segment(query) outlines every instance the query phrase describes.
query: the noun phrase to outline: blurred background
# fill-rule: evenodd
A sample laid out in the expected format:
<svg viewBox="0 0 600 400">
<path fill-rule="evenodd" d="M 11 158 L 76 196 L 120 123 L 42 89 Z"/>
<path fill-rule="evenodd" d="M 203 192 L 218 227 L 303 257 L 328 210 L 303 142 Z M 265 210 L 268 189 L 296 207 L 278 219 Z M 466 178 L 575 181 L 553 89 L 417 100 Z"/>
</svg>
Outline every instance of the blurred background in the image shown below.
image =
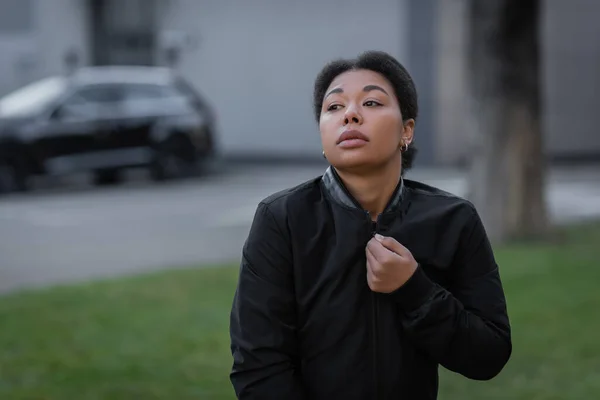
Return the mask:
<svg viewBox="0 0 600 400">
<path fill-rule="evenodd" d="M 322 157 L 318 128 L 312 113 L 312 85 L 325 62 L 375 48 L 396 56 L 410 70 L 419 91 L 420 117 L 416 128 L 417 162 L 407 176 L 465 197 L 472 193 L 476 166 L 471 111 L 469 48 L 474 45 L 472 4 L 477 0 L 330 0 L 298 2 L 266 0 L 0 0 L 0 354 L 0 399 L 231 399 L 228 316 L 241 250 L 258 202 L 269 194 L 322 174 L 327 165 Z M 516 161 L 534 165 L 542 194 L 520 208 L 543 209 L 544 232 L 526 240 L 502 232 L 491 217 L 489 231 L 498 232 L 498 247 L 515 333 L 515 355 L 504 373 L 491 383 L 472 383 L 443 371 L 441 398 L 532 399 L 600 399 L 600 351 L 595 338 L 600 325 L 596 312 L 600 299 L 594 284 L 600 277 L 594 250 L 600 242 L 600 112 L 600 3 L 593 0 L 545 0 L 536 8 L 539 58 L 539 110 L 540 146 Z M 514 179 L 486 179 L 492 201 Z M 498 6 L 512 1 L 489 0 Z"/>
</svg>

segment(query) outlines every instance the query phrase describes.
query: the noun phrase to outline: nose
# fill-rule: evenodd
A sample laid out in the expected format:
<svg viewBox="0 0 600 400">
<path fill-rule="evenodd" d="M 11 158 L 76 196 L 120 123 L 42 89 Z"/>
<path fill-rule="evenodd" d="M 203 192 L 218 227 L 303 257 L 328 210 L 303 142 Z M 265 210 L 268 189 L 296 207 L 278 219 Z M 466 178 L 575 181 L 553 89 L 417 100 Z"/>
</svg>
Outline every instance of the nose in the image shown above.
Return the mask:
<svg viewBox="0 0 600 400">
<path fill-rule="evenodd" d="M 362 124 L 363 121 L 362 116 L 358 110 L 356 106 L 351 106 L 347 107 L 346 112 L 344 116 L 344 125 L 347 125 L 351 123 L 360 124 Z"/>
</svg>

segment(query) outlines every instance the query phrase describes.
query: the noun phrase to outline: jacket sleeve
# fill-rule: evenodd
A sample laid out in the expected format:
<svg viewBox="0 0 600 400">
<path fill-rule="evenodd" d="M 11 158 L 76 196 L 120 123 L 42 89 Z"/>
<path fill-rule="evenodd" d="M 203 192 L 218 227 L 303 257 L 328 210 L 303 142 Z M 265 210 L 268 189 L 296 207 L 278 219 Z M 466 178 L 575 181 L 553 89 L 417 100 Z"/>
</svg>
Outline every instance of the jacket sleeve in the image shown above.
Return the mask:
<svg viewBox="0 0 600 400">
<path fill-rule="evenodd" d="M 247 239 L 243 249 L 238 284 L 235 293 L 230 319 L 230 334 L 233 365 L 230 378 L 238 399 L 249 400 L 287 399 L 294 400 L 304 399 L 296 363 L 298 359 L 298 345 L 296 337 L 296 328 L 295 299 L 292 272 L 292 261 L 289 241 L 277 224 L 266 204 L 261 203 L 258 207 Z"/>
<path fill-rule="evenodd" d="M 489 241 L 482 223 L 476 211 L 472 208 L 472 215 L 461 235 L 452 267 L 452 276 L 449 291 L 431 281 L 421 267 L 417 268 L 415 273 L 405 284 L 392 294 L 400 306 L 403 324 L 406 334 L 417 346 L 434 360 L 446 368 L 473 380 L 488 380 L 500 373 L 510 358 L 512 351 L 511 332 L 505 298 L 497 264 Z"/>
</svg>

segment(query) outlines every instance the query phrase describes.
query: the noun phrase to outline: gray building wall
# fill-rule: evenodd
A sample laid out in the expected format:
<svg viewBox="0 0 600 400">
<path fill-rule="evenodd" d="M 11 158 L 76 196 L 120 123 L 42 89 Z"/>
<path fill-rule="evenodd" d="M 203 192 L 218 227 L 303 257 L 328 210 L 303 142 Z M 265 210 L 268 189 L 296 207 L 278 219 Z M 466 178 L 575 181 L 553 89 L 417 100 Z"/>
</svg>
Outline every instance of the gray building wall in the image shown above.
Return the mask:
<svg viewBox="0 0 600 400">
<path fill-rule="evenodd" d="M 294 156 L 320 156 L 321 150 L 318 127 L 313 118 L 312 105 L 312 88 L 314 79 L 324 63 L 335 57 L 351 57 L 366 49 L 379 49 L 388 51 L 404 62 L 407 58 L 407 39 L 409 35 L 405 1 L 399 0 L 340 0 L 291 2 L 278 0 L 222 0 L 218 1 L 179 0 L 163 3 L 163 31 L 181 31 L 190 35 L 198 44 L 184 53 L 180 70 L 215 104 L 222 134 L 221 146 L 224 153 L 251 155 L 275 154 Z"/>
<path fill-rule="evenodd" d="M 546 0 L 543 31 L 545 57 L 544 81 L 545 101 L 545 127 L 547 147 L 552 153 L 596 156 L 600 154 L 600 82 L 600 25 L 597 20 L 600 15 L 600 2 L 593 0 Z"/>
<path fill-rule="evenodd" d="M 592 0 L 545 0 L 541 31 L 543 47 L 543 126 L 547 153 L 553 158 L 599 157 L 600 153 L 600 115 L 597 111 L 600 107 L 600 47 L 597 40 L 600 36 L 600 25 L 596 21 L 600 11 L 600 2 Z M 466 93 L 467 76 L 464 61 L 466 41 L 466 0 L 436 0 L 438 4 L 436 19 L 439 27 L 437 39 L 437 62 L 436 129 L 437 159 L 442 163 L 452 164 L 468 159 L 470 150 L 469 146 Z"/>
<path fill-rule="evenodd" d="M 31 80 L 37 66 L 36 53 L 34 44 L 33 33 L 36 28 L 34 0 L 8 0 L 0 3 L 0 55 L 0 94 L 5 93 Z"/>
<path fill-rule="evenodd" d="M 51 74 L 61 73 L 64 69 L 63 58 L 66 52 L 72 49 L 78 52 L 82 63 L 87 63 L 89 52 L 86 6 L 85 1 L 77 0 L 1 0 L 0 5 L 0 94 L 6 93 L 32 81 Z"/>
</svg>

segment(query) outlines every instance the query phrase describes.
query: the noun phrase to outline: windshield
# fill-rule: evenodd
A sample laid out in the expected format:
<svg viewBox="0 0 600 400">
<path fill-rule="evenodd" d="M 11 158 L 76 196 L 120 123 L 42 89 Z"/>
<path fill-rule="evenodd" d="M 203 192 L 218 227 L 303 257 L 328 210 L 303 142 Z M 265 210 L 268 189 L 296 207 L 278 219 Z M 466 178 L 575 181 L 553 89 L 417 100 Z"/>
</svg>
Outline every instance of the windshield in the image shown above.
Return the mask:
<svg viewBox="0 0 600 400">
<path fill-rule="evenodd" d="M 51 102 L 57 99 L 64 91 L 67 85 L 65 78 L 61 77 L 50 77 L 30 84 L 19 89 L 1 98 L 0 99 L 0 117 L 11 117 L 34 113 L 41 111 Z"/>
</svg>

